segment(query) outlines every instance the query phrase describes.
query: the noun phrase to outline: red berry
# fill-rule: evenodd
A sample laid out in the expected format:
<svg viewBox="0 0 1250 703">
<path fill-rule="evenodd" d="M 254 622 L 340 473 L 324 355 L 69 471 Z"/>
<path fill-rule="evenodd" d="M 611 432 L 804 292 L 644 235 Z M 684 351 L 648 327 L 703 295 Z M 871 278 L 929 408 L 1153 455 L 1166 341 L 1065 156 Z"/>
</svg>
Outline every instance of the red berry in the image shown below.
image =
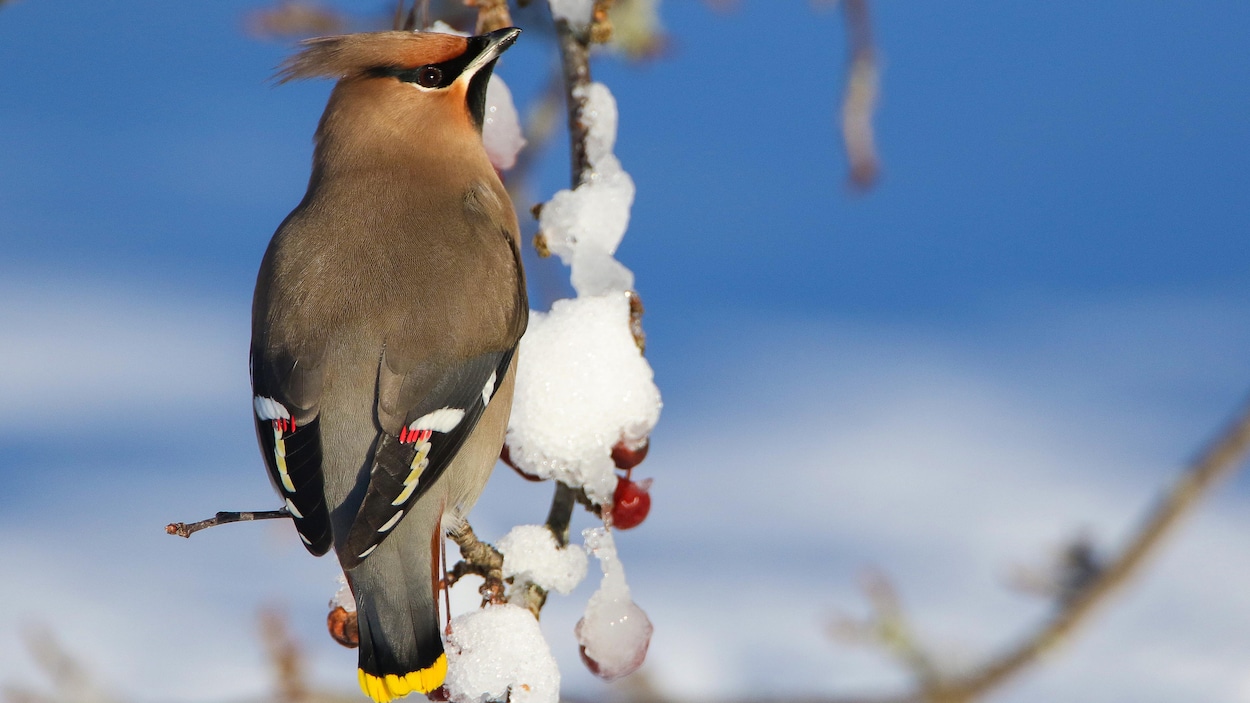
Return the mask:
<svg viewBox="0 0 1250 703">
<path fill-rule="evenodd" d="M 650 510 L 651 502 L 648 490 L 652 481 L 648 479 L 636 483 L 626 478 L 618 478 L 618 484 L 615 490 L 611 512 L 612 526 L 618 529 L 630 529 L 642 523 L 646 518 Z"/>
<path fill-rule="evenodd" d="M 617 468 L 624 470 L 629 470 L 641 463 L 646 458 L 649 448 L 649 438 L 644 438 L 641 443 L 632 447 L 626 444 L 623 440 L 616 443 L 612 449 L 611 456 Z"/>
<path fill-rule="evenodd" d="M 503 462 L 515 471 L 519 475 L 529 481 L 536 482 L 540 482 L 544 480 L 540 477 L 528 473 L 519 468 L 511 459 L 509 447 L 505 443 L 501 449 L 500 458 Z"/>
</svg>

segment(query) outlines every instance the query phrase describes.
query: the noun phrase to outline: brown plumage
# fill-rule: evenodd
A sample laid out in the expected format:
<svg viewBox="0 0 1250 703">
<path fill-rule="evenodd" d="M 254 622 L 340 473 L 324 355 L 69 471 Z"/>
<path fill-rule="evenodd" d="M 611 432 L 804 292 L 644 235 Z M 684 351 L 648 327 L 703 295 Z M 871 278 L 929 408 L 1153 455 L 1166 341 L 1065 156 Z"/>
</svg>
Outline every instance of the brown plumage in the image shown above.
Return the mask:
<svg viewBox="0 0 1250 703">
<path fill-rule="evenodd" d="M 282 63 L 278 75 L 279 83 L 302 79 L 323 78 L 339 79 L 364 75 L 379 68 L 412 69 L 422 65 L 441 63 L 463 55 L 467 48 L 467 38 L 449 34 L 421 33 L 422 41 L 413 41 L 414 32 L 388 31 L 323 37 L 311 39 L 302 43 L 302 50 Z"/>
<path fill-rule="evenodd" d="M 328 76 L 338 79 L 318 128 L 309 192 L 277 230 L 260 267 L 253 309 L 252 369 L 258 436 L 270 474 L 310 552 L 321 555 L 333 546 L 358 603 L 361 687 L 379 703 L 441 685 L 446 666 L 441 642 L 435 577 L 443 522 L 462 520 L 476 500 L 499 454 L 510 408 L 516 349 L 528 315 L 515 212 L 480 142 L 485 90 L 495 58 L 515 39 L 517 29 L 468 38 L 426 33 L 386 32 L 315 39 L 283 66 L 282 80 Z"/>
</svg>

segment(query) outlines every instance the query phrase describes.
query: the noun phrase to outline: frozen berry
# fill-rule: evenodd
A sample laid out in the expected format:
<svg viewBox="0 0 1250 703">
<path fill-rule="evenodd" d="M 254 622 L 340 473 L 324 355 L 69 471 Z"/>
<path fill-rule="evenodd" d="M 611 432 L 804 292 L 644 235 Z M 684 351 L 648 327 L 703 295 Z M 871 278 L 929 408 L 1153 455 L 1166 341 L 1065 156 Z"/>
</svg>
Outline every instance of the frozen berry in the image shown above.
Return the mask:
<svg viewBox="0 0 1250 703">
<path fill-rule="evenodd" d="M 586 649 L 584 645 L 580 645 L 579 648 L 579 655 L 584 664 L 591 673 L 597 676 L 600 675 L 600 665 L 586 653 Z"/>
<path fill-rule="evenodd" d="M 521 469 L 511 460 L 509 447 L 505 444 L 501 448 L 500 458 L 503 462 L 515 471 L 519 475 L 529 481 L 536 482 L 540 482 L 544 480 L 540 477 L 528 473 Z"/>
<path fill-rule="evenodd" d="M 624 470 L 629 470 L 641 463 L 646 458 L 649 448 L 649 438 L 644 438 L 641 443 L 631 447 L 623 441 L 618 441 L 612 448 L 611 456 L 617 468 Z"/>
<path fill-rule="evenodd" d="M 612 681 L 632 673 L 641 667 L 646 658 L 652 633 L 652 626 L 645 613 L 631 602 L 627 608 L 629 621 L 620 619 L 612 623 L 599 623 L 597 643 L 586 640 L 588 634 L 585 616 L 573 629 L 579 642 L 579 655 L 587 669 L 596 676 L 606 681 Z M 601 659 L 597 660 L 587 652 L 587 646 L 595 647 Z M 600 629 L 606 624 L 607 630 Z M 606 640 L 601 637 L 607 635 Z"/>
<path fill-rule="evenodd" d="M 650 478 L 637 483 L 627 478 L 618 477 L 618 484 L 615 490 L 611 512 L 612 526 L 618 529 L 630 529 L 642 523 L 646 518 L 650 510 L 651 500 L 648 491 L 652 482 Z"/>
</svg>

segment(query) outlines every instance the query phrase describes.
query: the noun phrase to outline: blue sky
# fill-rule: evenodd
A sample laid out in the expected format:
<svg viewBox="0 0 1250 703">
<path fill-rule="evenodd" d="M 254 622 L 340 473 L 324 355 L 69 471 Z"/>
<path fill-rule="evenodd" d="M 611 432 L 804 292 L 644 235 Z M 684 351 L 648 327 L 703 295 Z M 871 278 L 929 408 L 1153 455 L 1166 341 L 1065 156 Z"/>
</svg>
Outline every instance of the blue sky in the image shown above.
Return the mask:
<svg viewBox="0 0 1250 703">
<path fill-rule="evenodd" d="M 1250 77 L 1246 3 L 875 3 L 872 9 L 885 72 L 877 132 L 885 170 L 879 188 L 864 196 L 848 191 L 836 122 L 846 48 L 838 15 L 798 2 L 746 0 L 725 14 L 688 0 L 663 5 L 673 50 L 644 67 L 601 57 L 594 66 L 621 106 L 618 155 L 639 186 L 632 223 L 618 256 L 633 269 L 647 307 L 648 353 L 667 403 L 647 470 L 658 478 L 653 519 L 621 540 L 637 597 L 658 626 L 650 672 L 665 689 L 699 699 L 748 690 L 861 691 L 899 682 L 881 658 L 830 642 L 820 627 L 833 611 L 862 607 L 853 582 L 867 564 L 891 571 L 938 644 L 974 654 L 1010 637 L 1040 606 L 1003 590 L 1001 576 L 1013 563 L 1037 561 L 1082 526 L 1110 545 L 1250 385 L 1249 267 Z M 141 699 L 218 700 L 265 690 L 258 643 L 238 640 L 259 603 L 285 604 L 329 685 L 351 686 L 350 658 L 319 632 L 333 565 L 306 557 L 279 527 L 236 526 L 183 543 L 158 534 L 164 522 L 271 503 L 247 418 L 246 349 L 251 281 L 272 230 L 303 194 L 314 128 L 329 84 L 269 85 L 268 78 L 289 47 L 246 39 L 241 17 L 259 3 L 53 3 L 19 0 L 0 8 L 0 545 L 13 568 L 0 597 L 22 605 L 0 616 L 0 682 L 32 679 L 16 630 L 22 622 L 47 622 L 119 690 Z M 1003 700 L 1250 700 L 1250 602 L 1229 584 L 1247 583 L 1248 482 L 1242 477 L 1178 538 L 1139 586 L 1063 658 L 1009 690 Z M 526 505 L 507 499 L 523 489 L 500 474 L 479 509 L 485 535 L 543 516 L 543 489 Z M 538 32 L 528 32 L 499 69 L 520 98 L 533 95 L 551 53 Z M 567 649 L 576 596 L 545 618 L 572 689 L 599 695 Z M 564 152 L 554 148 L 538 172 L 536 200 L 567 184 Z M 161 655 L 188 636 L 202 640 L 198 667 Z M 559 281 L 559 263 L 532 261 L 531 281 Z M 792 567 L 798 546 L 821 557 L 809 570 Z M 693 595 L 685 585 L 703 579 L 722 585 Z"/>
</svg>

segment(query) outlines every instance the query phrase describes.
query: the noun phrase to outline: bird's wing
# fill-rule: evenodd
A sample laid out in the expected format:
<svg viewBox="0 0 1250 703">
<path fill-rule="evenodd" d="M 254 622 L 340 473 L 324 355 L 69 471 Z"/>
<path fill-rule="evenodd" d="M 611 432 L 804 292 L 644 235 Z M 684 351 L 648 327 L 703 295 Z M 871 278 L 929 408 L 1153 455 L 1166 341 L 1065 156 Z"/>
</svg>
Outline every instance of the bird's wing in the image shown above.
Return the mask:
<svg viewBox="0 0 1250 703">
<path fill-rule="evenodd" d="M 374 461 L 366 492 L 349 533 L 345 548 L 339 550 L 339 558 L 345 569 L 350 569 L 373 552 L 417 501 L 442 475 L 475 427 L 503 380 L 516 349 L 514 345 L 509 349 L 484 353 L 450 365 L 421 364 L 404 374 L 390 367 L 384 354 L 380 369 L 378 411 L 384 427 L 375 444 Z M 386 417 L 403 418 L 395 431 L 386 428 Z"/>
<path fill-rule="evenodd" d="M 325 502 L 318 405 L 321 386 L 321 370 L 317 358 L 296 358 L 254 347 L 252 351 L 251 368 L 254 396 L 253 407 L 258 439 L 271 480 L 282 498 L 307 549 L 316 556 L 327 553 L 332 541 L 330 515 Z"/>
</svg>

